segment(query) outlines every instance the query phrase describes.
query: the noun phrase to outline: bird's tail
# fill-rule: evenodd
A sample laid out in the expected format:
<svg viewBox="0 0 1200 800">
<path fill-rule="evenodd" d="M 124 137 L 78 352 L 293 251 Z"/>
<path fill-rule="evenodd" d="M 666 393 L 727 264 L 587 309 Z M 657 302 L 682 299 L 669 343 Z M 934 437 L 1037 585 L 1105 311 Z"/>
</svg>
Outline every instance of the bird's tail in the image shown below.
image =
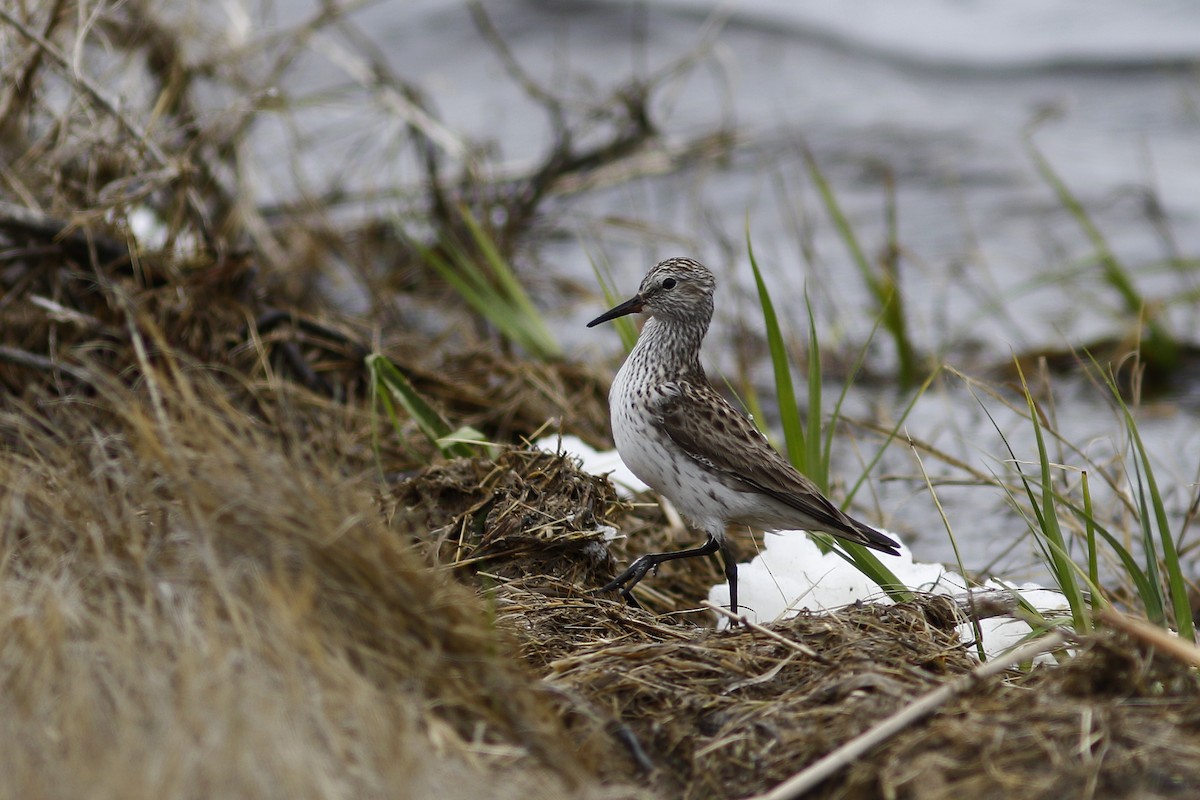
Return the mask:
<svg viewBox="0 0 1200 800">
<path fill-rule="evenodd" d="M 869 548 L 880 551 L 893 556 L 899 555 L 899 543 L 888 536 L 866 524 L 847 516 L 847 520 L 851 523 L 854 533 L 859 534 L 854 537 L 847 537 Z"/>
</svg>

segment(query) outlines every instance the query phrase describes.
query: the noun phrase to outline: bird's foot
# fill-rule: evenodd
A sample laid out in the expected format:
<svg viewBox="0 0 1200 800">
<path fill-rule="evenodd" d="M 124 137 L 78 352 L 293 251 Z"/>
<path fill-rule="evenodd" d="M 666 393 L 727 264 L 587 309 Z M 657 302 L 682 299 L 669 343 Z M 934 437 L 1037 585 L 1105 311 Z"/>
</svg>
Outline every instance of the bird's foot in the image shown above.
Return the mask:
<svg viewBox="0 0 1200 800">
<path fill-rule="evenodd" d="M 630 605 L 640 608 L 640 605 L 632 595 L 632 589 L 652 570 L 656 571 L 663 559 L 659 558 L 659 554 L 647 554 L 636 559 L 628 568 L 606 584 L 596 590 L 597 594 L 620 589 L 619 595 Z"/>
<path fill-rule="evenodd" d="M 620 594 L 630 605 L 641 607 L 632 596 L 631 591 L 651 570 L 656 570 L 661 563 L 672 560 L 712 555 L 722 547 L 716 537 L 710 534 L 705 543 L 697 548 L 674 552 L 645 554 L 636 559 L 627 569 L 597 591 L 604 592 L 620 589 Z M 730 587 L 732 603 L 736 609 L 736 590 L 735 585 Z M 729 573 L 731 561 L 727 555 L 726 560 L 726 573 Z M 736 585 L 736 572 L 732 579 Z"/>
</svg>

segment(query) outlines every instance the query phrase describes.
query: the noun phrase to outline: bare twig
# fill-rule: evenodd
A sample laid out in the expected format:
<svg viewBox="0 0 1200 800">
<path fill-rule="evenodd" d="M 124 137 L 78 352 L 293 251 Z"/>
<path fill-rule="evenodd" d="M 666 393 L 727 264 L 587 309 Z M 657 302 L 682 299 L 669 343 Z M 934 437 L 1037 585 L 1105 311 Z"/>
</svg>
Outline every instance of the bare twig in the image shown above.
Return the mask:
<svg viewBox="0 0 1200 800">
<path fill-rule="evenodd" d="M 31 236 L 40 241 L 51 242 L 76 256 L 87 257 L 90 246 L 94 246 L 103 261 L 129 260 L 129 246 L 110 237 L 73 230 L 71 224 L 66 221 L 20 205 L 0 200 L 0 230 L 14 231 Z"/>
<path fill-rule="evenodd" d="M 47 297 L 36 295 L 29 296 L 29 303 L 46 311 L 50 319 L 56 322 L 73 324 L 84 330 L 96 332 L 112 337 L 123 335 L 120 330 L 106 323 L 94 316 L 66 306 Z"/>
<path fill-rule="evenodd" d="M 94 379 L 86 369 L 57 360 L 16 348 L 3 345 L 0 345 L 0 360 L 26 367 L 52 373 L 60 371 L 82 382 L 91 383 Z"/>
<path fill-rule="evenodd" d="M 811 789 L 873 748 L 932 713 L 943 704 L 955 697 L 971 690 L 984 680 L 1000 673 L 1014 665 L 1033 659 L 1037 655 L 1059 648 L 1066 642 L 1068 634 L 1060 629 L 1028 643 L 982 665 L 973 671 L 930 692 L 845 744 L 766 793 L 750 797 L 745 800 L 795 800 Z"/>
<path fill-rule="evenodd" d="M 751 620 L 745 615 L 740 616 L 725 608 L 704 600 L 701 605 L 717 613 L 725 616 L 735 623 L 743 625 L 795 651 L 824 664 L 829 664 L 833 662 L 811 648 L 799 642 L 794 641 Z"/>
<path fill-rule="evenodd" d="M 0 124 L 8 120 L 11 112 L 31 96 L 33 89 L 34 77 L 39 69 L 45 54 L 43 50 L 39 48 L 34 51 L 22 70 L 20 76 L 9 84 L 0 105 Z M 49 37 L 62 18 L 65 0 L 56 0 L 46 17 L 46 22 L 42 36 Z"/>
<path fill-rule="evenodd" d="M 363 33 L 343 17 L 337 21 L 338 28 L 350 42 L 351 50 L 360 56 L 362 63 L 351 71 L 351 75 L 383 99 L 384 106 L 395 109 L 398 100 L 404 100 L 404 109 L 415 109 L 416 113 L 407 113 L 402 109 L 398 110 L 398 116 L 405 120 L 407 129 L 425 172 L 424 184 L 429 195 L 431 213 L 444 228 L 451 225 L 451 205 L 447 199 L 442 177 L 442 153 L 456 160 L 468 175 L 477 171 L 471 144 L 468 140 L 450 131 L 438 119 L 425 95 L 418 86 L 395 75 L 389 65 L 388 61 L 371 36 Z M 367 69 L 372 77 L 370 83 L 366 85 Z M 453 143 L 453 149 L 447 147 L 446 141 Z"/>
<path fill-rule="evenodd" d="M 316 34 L 312 42 L 313 49 L 323 55 L 363 87 L 376 93 L 379 100 L 397 117 L 411 127 L 421 131 L 428 140 L 435 143 L 452 158 L 462 162 L 468 161 L 471 155 L 471 149 L 468 143 L 433 116 L 407 92 L 397 90 L 394 86 L 380 80 L 379 72 L 372 63 L 338 44 L 330 37 Z"/>
<path fill-rule="evenodd" d="M 0 19 L 12 27 L 51 58 L 69 81 L 87 94 L 125 129 L 129 135 L 139 141 L 160 167 L 171 167 L 170 162 L 165 154 L 149 137 L 146 131 L 122 113 L 115 102 L 111 99 L 87 76 L 74 68 L 70 60 L 51 42 L 27 26 L 6 9 L 0 6 Z"/>
<path fill-rule="evenodd" d="M 1166 630 L 1117 611 L 1109 607 L 1100 609 L 1098 616 L 1100 620 L 1135 637 L 1166 654 L 1194 666 L 1200 666 L 1200 647 L 1192 643 L 1172 635 Z"/>
<path fill-rule="evenodd" d="M 563 101 L 553 93 L 540 85 L 520 64 L 479 0 L 473 0 L 467 4 L 473 20 L 480 33 L 493 48 L 511 78 L 518 83 L 529 97 L 544 106 L 551 117 L 553 126 L 557 132 L 566 130 L 566 118 Z"/>
</svg>

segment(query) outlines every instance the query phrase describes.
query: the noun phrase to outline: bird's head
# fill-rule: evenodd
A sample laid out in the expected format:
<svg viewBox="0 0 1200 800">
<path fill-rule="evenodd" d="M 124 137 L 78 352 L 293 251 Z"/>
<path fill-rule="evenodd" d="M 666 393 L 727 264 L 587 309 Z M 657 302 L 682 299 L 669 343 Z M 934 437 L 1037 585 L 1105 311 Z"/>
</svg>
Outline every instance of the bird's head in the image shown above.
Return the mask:
<svg viewBox="0 0 1200 800">
<path fill-rule="evenodd" d="M 660 318 L 681 321 L 700 321 L 706 327 L 712 314 L 715 279 L 710 270 L 691 258 L 677 257 L 660 262 L 647 273 L 634 297 L 615 307 L 588 323 L 588 328 L 630 313 L 645 312 Z"/>
</svg>

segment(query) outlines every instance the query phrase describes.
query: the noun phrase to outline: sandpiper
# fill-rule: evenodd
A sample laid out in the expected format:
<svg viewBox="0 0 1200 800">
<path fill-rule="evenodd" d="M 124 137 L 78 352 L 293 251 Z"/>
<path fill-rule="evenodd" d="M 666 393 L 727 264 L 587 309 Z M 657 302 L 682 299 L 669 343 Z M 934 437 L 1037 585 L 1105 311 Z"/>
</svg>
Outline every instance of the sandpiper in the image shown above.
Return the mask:
<svg viewBox="0 0 1200 800">
<path fill-rule="evenodd" d="M 771 446 L 754 424 L 711 387 L 699 362 L 699 352 L 713 314 L 714 277 L 708 268 L 689 258 L 670 258 L 653 267 L 644 278 L 636 295 L 588 323 L 589 327 L 635 312 L 649 313 L 635 346 L 616 376 L 609 395 L 612 432 L 620 456 L 634 474 L 672 502 L 681 514 L 708 534 L 705 544 L 688 550 L 643 555 L 601 590 L 620 589 L 622 597 L 634 604 L 631 590 L 649 571 L 665 561 L 721 553 L 729 585 L 731 611 L 737 612 L 737 568 L 725 538 L 728 523 L 744 524 L 766 531 L 801 529 L 822 531 L 897 556 L 897 542 L 842 512 Z"/>
</svg>

